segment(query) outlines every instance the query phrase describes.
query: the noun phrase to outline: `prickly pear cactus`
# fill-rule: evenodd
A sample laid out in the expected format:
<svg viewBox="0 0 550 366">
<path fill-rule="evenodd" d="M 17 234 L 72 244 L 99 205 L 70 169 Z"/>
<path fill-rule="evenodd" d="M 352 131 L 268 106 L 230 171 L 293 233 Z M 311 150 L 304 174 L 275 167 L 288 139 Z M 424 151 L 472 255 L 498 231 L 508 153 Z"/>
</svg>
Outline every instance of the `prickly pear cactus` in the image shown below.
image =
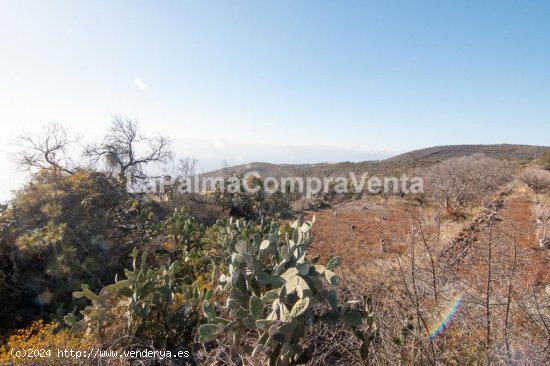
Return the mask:
<svg viewBox="0 0 550 366">
<path fill-rule="evenodd" d="M 121 321 L 125 321 L 125 332 L 132 335 L 149 335 L 162 346 L 173 345 L 177 342 L 177 338 L 187 333 L 192 333 L 196 326 L 200 316 L 200 306 L 205 298 L 195 284 L 187 284 L 187 278 L 181 275 L 183 264 L 177 261 L 153 269 L 147 265 L 147 253 L 143 253 L 139 262 L 138 253 L 136 249 L 132 252 L 133 262 L 133 270 L 125 270 L 125 280 L 118 280 L 114 283 L 105 287 L 97 294 L 89 290 L 88 285 L 82 285 L 82 291 L 72 293 L 75 298 L 87 298 L 92 303 L 81 311 L 82 319 L 78 321 L 72 312 L 64 317 L 67 325 L 84 330 L 88 333 L 95 333 L 102 336 L 106 326 Z"/>
<path fill-rule="evenodd" d="M 223 333 L 233 334 L 233 343 L 230 347 L 233 354 L 240 350 L 240 336 L 244 330 L 250 329 L 259 331 L 260 337 L 252 354 L 263 353 L 269 365 L 288 365 L 298 358 L 302 352 L 299 341 L 306 333 L 308 326 L 318 321 L 346 322 L 353 326 L 360 326 L 363 321 L 363 313 L 351 309 L 351 303 L 339 305 L 337 301 L 336 287 L 340 281 L 334 271 L 341 263 L 341 257 L 333 257 L 324 265 L 318 264 L 316 259 L 310 260 L 306 256 L 313 239 L 310 232 L 315 219 L 306 222 L 301 215 L 293 224 L 280 226 L 276 222 L 262 223 L 262 230 L 254 230 L 242 222 L 229 222 L 224 244 L 228 255 L 226 262 L 227 270 L 221 276 L 219 290 L 226 295 L 226 301 L 222 306 L 228 315 L 224 318 L 218 316 L 215 304 L 210 301 L 205 301 L 203 309 L 209 323 L 199 327 L 199 337 L 202 342 L 213 340 Z M 330 311 L 320 314 L 317 309 L 322 303 L 329 304 Z"/>
</svg>

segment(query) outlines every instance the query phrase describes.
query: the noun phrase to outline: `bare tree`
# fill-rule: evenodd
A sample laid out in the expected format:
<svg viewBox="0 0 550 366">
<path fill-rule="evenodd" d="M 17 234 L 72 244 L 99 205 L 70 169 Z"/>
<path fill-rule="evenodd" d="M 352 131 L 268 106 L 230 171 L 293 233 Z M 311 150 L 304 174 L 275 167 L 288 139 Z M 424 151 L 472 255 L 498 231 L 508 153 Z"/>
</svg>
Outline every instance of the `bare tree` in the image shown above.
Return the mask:
<svg viewBox="0 0 550 366">
<path fill-rule="evenodd" d="M 425 232 L 424 224 L 421 217 L 414 217 L 413 219 L 415 223 L 417 228 L 420 236 L 420 240 L 423 245 L 429 259 L 429 264 L 428 269 L 432 277 L 431 281 L 434 297 L 435 302 L 438 306 L 439 302 L 438 293 L 439 292 L 437 283 L 438 284 L 439 272 L 437 260 L 438 254 L 436 251 L 440 243 L 441 229 L 440 219 L 437 220 L 437 227 L 435 231 L 435 238 L 431 240 Z"/>
<path fill-rule="evenodd" d="M 494 258 L 493 253 L 495 242 L 494 244 L 493 237 L 493 226 L 489 224 L 489 230 L 487 243 L 486 248 L 487 255 L 486 256 L 486 262 L 487 268 L 486 277 L 485 300 L 485 317 L 486 337 L 485 341 L 487 350 L 489 355 L 492 344 L 492 306 L 491 302 L 493 290 L 493 262 Z M 490 357 L 487 360 L 490 365 Z"/>
<path fill-rule="evenodd" d="M 198 161 L 197 159 L 189 157 L 185 157 L 187 158 L 180 158 L 176 167 L 178 177 L 185 178 L 183 179 L 194 176 L 196 172 L 195 171 Z"/>
<path fill-rule="evenodd" d="M 397 257 L 399 273 L 406 297 L 414 310 L 416 319 L 416 331 L 414 335 L 416 339 L 415 346 L 420 350 L 419 354 L 422 359 L 426 355 L 427 362 L 433 365 L 437 365 L 437 356 L 433 341 L 429 338 L 429 343 L 425 344 L 424 334 L 429 333 L 429 328 L 425 314 L 426 312 L 422 302 L 423 295 L 424 291 L 420 291 L 422 284 L 419 279 L 421 268 L 418 262 L 415 234 L 413 233 L 409 242 L 410 254 L 404 255 L 405 259 L 409 259 L 408 263 L 402 263 L 401 258 Z"/>
<path fill-rule="evenodd" d="M 43 128 L 42 134 L 38 135 L 22 135 L 18 137 L 18 142 L 22 149 L 16 156 L 15 160 L 19 168 L 30 171 L 44 169 L 53 170 L 70 174 L 73 174 L 77 168 L 75 164 L 67 155 L 67 148 L 72 144 L 78 141 L 78 138 L 73 138 L 69 136 L 66 130 L 62 125 L 55 123 L 51 123 Z"/>
<path fill-rule="evenodd" d="M 432 338 L 426 337 L 430 332 L 429 324 L 430 322 L 428 309 L 437 308 L 441 301 L 447 297 L 445 293 L 450 289 L 444 287 L 443 275 L 440 271 L 441 267 L 440 245 L 441 229 L 439 222 L 433 226 L 422 214 L 412 214 L 411 219 L 411 233 L 407 240 L 409 250 L 397 257 L 397 270 L 402 299 L 408 302 L 415 315 L 415 332 L 410 331 L 409 334 L 414 340 L 411 346 L 415 348 L 415 352 L 421 359 L 419 364 L 439 364 L 439 358 L 442 354 L 445 346 L 434 342 Z M 402 357 L 406 364 L 414 363 Z"/>
<path fill-rule="evenodd" d="M 144 171 L 144 166 L 151 163 L 165 162 L 172 158 L 172 153 L 168 139 L 161 136 L 151 137 L 147 137 L 140 134 L 137 123 L 125 117 L 116 116 L 113 120 L 112 124 L 108 132 L 100 143 L 96 144 L 88 145 L 83 154 L 90 159 L 93 164 L 97 164 L 102 160 L 108 170 L 122 182 L 125 182 L 128 175 L 132 178 L 143 179 L 147 177 Z"/>
<path fill-rule="evenodd" d="M 163 188 L 163 192 L 159 192 L 159 198 L 164 199 L 170 202 L 174 205 L 174 208 L 182 205 L 190 199 L 196 202 L 198 200 L 202 201 L 198 195 L 182 195 L 181 192 L 185 192 L 189 193 L 193 191 L 193 183 L 189 181 L 195 176 L 195 171 L 197 163 L 197 159 L 189 157 L 178 159 L 177 164 L 165 172 L 165 180 L 171 184 L 165 184 Z M 171 179 L 175 175 L 175 180 Z M 182 198 L 186 196 L 186 201 Z M 189 182 L 190 186 L 186 187 Z M 185 189 L 181 191 L 182 187 Z"/>
<path fill-rule="evenodd" d="M 513 281 L 516 275 L 518 264 L 518 247 L 514 231 L 512 238 L 513 259 L 509 270 L 508 283 L 508 287 L 506 297 L 506 307 L 504 325 L 504 333 L 506 349 L 509 364 L 512 364 L 511 347 L 510 342 L 511 310 L 513 290 L 514 285 Z"/>
</svg>

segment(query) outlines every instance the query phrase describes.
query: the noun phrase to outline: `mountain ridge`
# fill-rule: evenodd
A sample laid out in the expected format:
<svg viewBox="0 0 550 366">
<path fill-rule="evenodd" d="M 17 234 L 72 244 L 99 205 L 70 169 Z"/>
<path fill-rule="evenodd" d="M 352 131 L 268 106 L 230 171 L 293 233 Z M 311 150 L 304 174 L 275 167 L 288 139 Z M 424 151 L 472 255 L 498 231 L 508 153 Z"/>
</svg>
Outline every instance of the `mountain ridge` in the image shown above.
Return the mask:
<svg viewBox="0 0 550 366">
<path fill-rule="evenodd" d="M 252 162 L 228 167 L 199 174 L 204 177 L 215 177 L 233 173 L 240 174 L 245 174 L 249 172 L 256 172 L 261 176 L 272 176 L 276 177 L 287 176 L 328 176 L 346 174 L 352 172 L 361 174 L 367 171 L 371 173 L 392 171 L 396 172 L 413 167 L 429 165 L 439 161 L 451 158 L 476 154 L 482 154 L 492 158 L 525 161 L 537 159 L 544 153 L 550 153 L 550 146 L 544 146 L 513 144 L 481 144 L 475 145 L 462 144 L 458 145 L 443 145 L 414 150 L 382 160 L 367 160 L 359 162 L 326 162 L 307 164 L 282 164 L 263 162 Z"/>
</svg>

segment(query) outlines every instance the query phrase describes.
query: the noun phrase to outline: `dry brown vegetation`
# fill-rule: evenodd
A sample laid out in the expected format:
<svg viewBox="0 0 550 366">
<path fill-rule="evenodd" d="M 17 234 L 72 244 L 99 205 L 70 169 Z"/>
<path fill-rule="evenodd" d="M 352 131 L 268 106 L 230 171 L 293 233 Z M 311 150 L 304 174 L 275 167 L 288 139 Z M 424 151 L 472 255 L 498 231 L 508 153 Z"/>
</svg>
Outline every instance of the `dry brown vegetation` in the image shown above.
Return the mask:
<svg viewBox="0 0 550 366">
<path fill-rule="evenodd" d="M 534 167 L 530 167 L 525 170 L 520 176 L 523 182 L 527 185 L 536 193 L 540 193 L 548 191 L 550 188 L 550 171 L 539 168 Z"/>
<path fill-rule="evenodd" d="M 483 155 L 476 154 L 471 156 L 452 158 L 423 169 L 417 170 L 416 174 L 424 177 L 424 189 L 427 195 L 431 200 L 443 204 L 445 208 L 461 208 L 467 206 L 474 206 L 483 205 L 492 192 L 511 180 L 512 167 L 509 162 L 488 158 Z"/>
<path fill-rule="evenodd" d="M 425 196 L 351 194 L 333 202 L 332 208 L 317 203 L 305 219 L 317 218 L 311 232 L 315 240 L 301 261 L 311 261 L 303 272 L 303 262 L 294 263 L 304 278 L 317 272 L 309 269 L 340 255 L 343 265 L 331 267 L 341 279 L 341 286 L 320 287 L 311 310 L 312 318 L 350 302 L 362 321 L 305 322 L 303 336 L 292 338 L 292 346 L 300 346 L 295 358 L 280 359 L 272 364 L 335 365 L 550 365 L 550 203 L 548 171 L 473 154 L 436 162 L 420 158 L 414 161 L 310 166 L 296 175 L 299 166 L 277 166 L 278 172 L 299 176 L 315 172 L 330 175 L 345 169 L 374 168 L 376 173 L 387 175 L 412 171 L 425 177 Z M 30 326 L 5 335 L 2 362 L 15 364 L 8 354 L 12 348 L 37 346 L 60 347 L 64 341 L 72 347 L 95 347 L 106 350 L 145 347 L 161 349 L 186 343 L 191 348 L 198 364 L 227 365 L 257 365 L 265 361 L 264 355 L 252 352 L 259 342 L 282 332 L 241 326 L 233 335 L 228 324 L 215 340 L 205 340 L 197 329 L 220 317 L 247 317 L 252 308 L 248 285 L 238 312 L 224 304 L 235 293 L 224 293 L 220 274 L 237 269 L 226 258 L 246 258 L 246 266 L 256 260 L 251 247 L 275 235 L 264 221 L 266 215 L 279 218 L 281 238 L 293 231 L 285 220 L 294 196 L 249 196 L 244 191 L 234 196 L 182 196 L 171 190 L 164 196 L 135 197 L 121 189 L 126 169 L 137 179 L 144 173 L 141 164 L 170 157 L 167 145 L 160 139 L 149 158 L 135 158 L 133 144 L 141 139 L 134 124 L 115 124 L 108 138 L 88 150 L 96 158 L 106 157 L 108 168 L 92 172 L 63 165 L 69 161 L 51 152 L 62 152 L 69 141 L 62 129 L 48 130 L 49 140 L 29 139 L 23 164 L 38 171 L 31 183 L 19 192 L 11 207 L 2 207 L 0 292 L 4 306 L 17 316 L 2 313 L 5 328 Z M 135 287 L 109 292 L 104 285 L 112 283 L 115 274 L 139 279 Z M 456 313 L 439 336 L 429 336 L 458 300 L 462 299 Z M 152 253 L 138 265 L 127 258 L 134 248 Z M 126 361 L 105 360 L 68 362 L 66 364 L 130 364 Z M 194 160 L 181 161 L 181 175 L 193 175 Z M 222 220 L 228 213 L 247 218 L 250 222 Z M 30 321 L 52 315 L 58 321 L 46 324 Z M 514 154 L 541 153 L 535 148 L 514 150 Z M 281 275 L 264 264 L 261 270 L 273 277 Z M 252 289 L 259 292 L 271 290 L 274 282 Z M 37 308 L 32 302 L 46 295 L 51 297 Z M 257 275 L 254 266 L 243 270 L 242 276 Z M 330 304 L 325 303 L 322 292 L 333 291 Z M 272 306 L 262 301 L 259 318 Z M 282 253 L 285 241 L 281 239 L 274 249 Z M 143 303 L 129 301 L 144 292 Z M 457 154 L 462 150 L 450 149 L 442 152 Z M 181 267 L 170 265 L 179 260 Z"/>
<path fill-rule="evenodd" d="M 549 362 L 550 322 L 550 252 L 538 245 L 548 221 L 548 210 L 542 200 L 548 201 L 548 196 L 536 198 L 518 183 L 513 190 L 498 196 L 474 217 L 460 223 L 454 222 L 433 208 L 414 207 L 409 200 L 395 198 L 389 206 L 362 200 L 317 213 L 319 225 L 314 231 L 318 251 L 323 255 L 337 253 L 345 258 L 341 274 L 348 280 L 351 293 L 369 295 L 375 305 L 379 330 L 379 347 L 375 347 L 372 364 L 518 364 L 541 365 Z M 432 342 L 428 340 L 428 331 L 437 321 L 457 293 L 464 296 L 463 305 L 448 329 Z"/>
</svg>

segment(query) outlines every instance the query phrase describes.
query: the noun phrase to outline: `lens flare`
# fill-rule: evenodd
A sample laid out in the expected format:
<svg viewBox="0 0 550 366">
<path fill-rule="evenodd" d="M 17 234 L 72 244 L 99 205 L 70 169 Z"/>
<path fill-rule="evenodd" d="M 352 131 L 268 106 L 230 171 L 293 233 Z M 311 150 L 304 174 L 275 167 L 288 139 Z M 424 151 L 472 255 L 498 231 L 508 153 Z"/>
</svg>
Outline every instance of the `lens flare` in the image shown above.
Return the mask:
<svg viewBox="0 0 550 366">
<path fill-rule="evenodd" d="M 432 327 L 428 336 L 429 340 L 432 340 L 446 329 L 459 310 L 462 304 L 463 300 L 463 295 L 459 293 L 453 300 L 453 301 L 447 310 L 444 312 L 442 317 L 439 322 Z"/>
</svg>

